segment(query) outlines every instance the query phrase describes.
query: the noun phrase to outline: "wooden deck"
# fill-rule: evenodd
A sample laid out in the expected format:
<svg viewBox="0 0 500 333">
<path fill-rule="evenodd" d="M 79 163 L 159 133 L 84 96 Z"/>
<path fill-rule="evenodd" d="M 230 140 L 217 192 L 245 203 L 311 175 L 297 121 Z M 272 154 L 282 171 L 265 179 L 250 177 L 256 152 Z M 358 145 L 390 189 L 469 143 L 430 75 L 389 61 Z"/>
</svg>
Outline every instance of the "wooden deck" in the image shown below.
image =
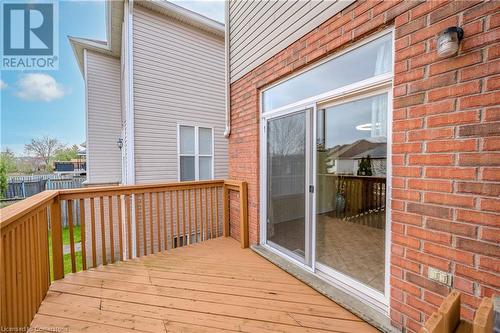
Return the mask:
<svg viewBox="0 0 500 333">
<path fill-rule="evenodd" d="M 366 333 L 378 331 L 351 313 L 248 249 L 241 249 L 238 242 L 230 238 L 218 238 L 201 243 L 175 249 L 168 252 L 144 257 L 71 274 L 61 280 L 53 282 L 31 325 L 38 330 L 72 332 L 230 332 L 341 332 Z"/>
</svg>

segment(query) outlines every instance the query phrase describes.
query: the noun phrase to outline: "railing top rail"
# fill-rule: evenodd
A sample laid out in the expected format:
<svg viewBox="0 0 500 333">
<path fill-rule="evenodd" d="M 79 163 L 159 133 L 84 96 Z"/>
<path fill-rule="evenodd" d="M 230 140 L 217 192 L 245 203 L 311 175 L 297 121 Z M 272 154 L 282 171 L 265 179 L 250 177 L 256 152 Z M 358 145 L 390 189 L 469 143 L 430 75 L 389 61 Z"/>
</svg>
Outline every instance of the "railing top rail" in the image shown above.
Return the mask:
<svg viewBox="0 0 500 333">
<path fill-rule="evenodd" d="M 0 209 L 0 229 L 4 228 L 11 223 L 19 219 L 25 215 L 52 201 L 56 197 L 57 197 L 60 191 L 54 190 L 46 190 L 35 195 L 13 204 L 4 208 Z"/>
<path fill-rule="evenodd" d="M 207 186 L 218 186 L 227 185 L 231 187 L 236 187 L 241 185 L 244 181 L 232 180 L 208 180 L 206 181 L 196 181 L 174 182 L 151 184 L 127 185 L 92 187 L 72 189 L 48 190 L 40 193 L 4 208 L 0 210 L 0 228 L 4 228 L 9 224 L 27 214 L 33 211 L 57 197 L 60 196 L 64 199 L 79 197 L 83 197 L 91 195 L 108 195 L 114 193 L 110 195 L 138 193 L 146 191 L 163 190 L 180 190 L 188 188 L 195 188 Z"/>
<path fill-rule="evenodd" d="M 119 185 L 109 186 L 93 187 L 70 189 L 63 189 L 59 190 L 59 194 L 63 196 L 72 195 L 77 195 L 96 194 L 94 195 L 104 194 L 108 192 L 119 192 L 123 194 L 133 193 L 143 191 L 165 190 L 186 188 L 204 186 L 221 186 L 224 184 L 224 180 L 209 180 L 205 181 L 188 181 L 178 182 L 156 183 L 150 184 L 128 185 Z"/>
</svg>

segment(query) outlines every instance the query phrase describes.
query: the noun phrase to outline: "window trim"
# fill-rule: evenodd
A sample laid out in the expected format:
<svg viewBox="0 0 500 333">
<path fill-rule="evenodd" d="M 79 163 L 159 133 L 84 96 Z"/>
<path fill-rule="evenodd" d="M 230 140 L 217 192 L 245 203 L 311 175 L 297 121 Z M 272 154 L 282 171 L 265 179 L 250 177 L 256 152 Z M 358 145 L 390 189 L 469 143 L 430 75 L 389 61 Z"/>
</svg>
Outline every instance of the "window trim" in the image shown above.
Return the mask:
<svg viewBox="0 0 500 333">
<path fill-rule="evenodd" d="M 213 180 L 215 176 L 215 136 L 214 134 L 216 129 L 212 126 L 206 126 L 202 124 L 184 123 L 178 123 L 177 126 L 177 177 L 178 181 L 184 181 L 181 178 L 181 168 L 180 163 L 181 157 L 194 157 L 194 162 L 195 176 L 194 181 L 200 181 L 199 172 L 199 163 L 200 157 L 211 157 L 211 178 L 208 180 Z M 194 128 L 194 154 L 181 154 L 180 148 L 181 144 L 180 127 L 190 127 Z M 199 154 L 199 132 L 200 128 L 205 129 L 210 129 L 211 131 L 212 137 L 211 154 Z"/>
</svg>

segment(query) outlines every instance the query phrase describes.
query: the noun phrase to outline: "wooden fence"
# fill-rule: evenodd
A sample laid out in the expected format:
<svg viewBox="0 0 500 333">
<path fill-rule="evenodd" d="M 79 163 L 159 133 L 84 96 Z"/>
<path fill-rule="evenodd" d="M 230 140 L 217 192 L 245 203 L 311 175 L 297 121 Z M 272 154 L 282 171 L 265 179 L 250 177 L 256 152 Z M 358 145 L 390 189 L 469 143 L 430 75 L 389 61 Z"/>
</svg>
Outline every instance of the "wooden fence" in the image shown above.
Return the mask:
<svg viewBox="0 0 500 333">
<path fill-rule="evenodd" d="M 8 182 L 22 182 L 45 180 L 53 180 L 68 179 L 72 177 L 73 176 L 54 174 L 56 173 L 48 173 L 50 174 L 30 175 L 8 176 Z"/>
<path fill-rule="evenodd" d="M 246 182 L 215 180 L 207 181 L 89 188 L 45 191 L 1 210 L 0 227 L 0 300 L 1 306 L 0 329 L 28 327 L 50 286 L 50 271 L 55 280 L 64 278 L 63 242 L 62 237 L 62 211 L 67 211 L 70 240 L 71 272 L 77 272 L 77 262 L 84 269 L 156 253 L 222 236 L 229 236 L 229 191 L 239 191 L 240 203 L 241 247 L 248 247 L 247 189 Z M 82 257 L 77 260 L 74 232 L 74 220 L 77 215 L 82 222 L 81 227 Z M 52 239 L 52 261 L 49 260 L 49 231 Z"/>
<path fill-rule="evenodd" d="M 19 180 L 18 176 L 17 178 L 9 179 L 7 190 L 5 194 L 5 198 L 10 199 L 16 198 L 21 199 L 29 197 L 46 190 L 69 189 L 83 187 L 83 182 L 87 179 L 84 177 L 80 177 L 68 179 L 43 179 Z"/>
</svg>

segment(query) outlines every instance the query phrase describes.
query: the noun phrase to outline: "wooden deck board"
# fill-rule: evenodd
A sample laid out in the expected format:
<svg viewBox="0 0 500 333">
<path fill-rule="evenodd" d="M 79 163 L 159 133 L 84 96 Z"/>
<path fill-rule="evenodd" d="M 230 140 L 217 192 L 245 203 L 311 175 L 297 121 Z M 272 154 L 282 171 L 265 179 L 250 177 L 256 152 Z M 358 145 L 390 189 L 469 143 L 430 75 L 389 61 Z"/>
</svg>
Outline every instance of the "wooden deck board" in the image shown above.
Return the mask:
<svg viewBox="0 0 500 333">
<path fill-rule="evenodd" d="M 46 330 L 59 327 L 68 332 L 127 332 L 131 331 L 154 332 L 306 332 L 317 333 L 324 332 L 366 333 L 378 331 L 354 315 L 248 249 L 241 249 L 237 242 L 229 238 L 220 238 L 172 250 L 165 253 L 143 257 L 135 260 L 108 265 L 69 275 L 51 285 L 50 289 L 31 325 Z"/>
</svg>

